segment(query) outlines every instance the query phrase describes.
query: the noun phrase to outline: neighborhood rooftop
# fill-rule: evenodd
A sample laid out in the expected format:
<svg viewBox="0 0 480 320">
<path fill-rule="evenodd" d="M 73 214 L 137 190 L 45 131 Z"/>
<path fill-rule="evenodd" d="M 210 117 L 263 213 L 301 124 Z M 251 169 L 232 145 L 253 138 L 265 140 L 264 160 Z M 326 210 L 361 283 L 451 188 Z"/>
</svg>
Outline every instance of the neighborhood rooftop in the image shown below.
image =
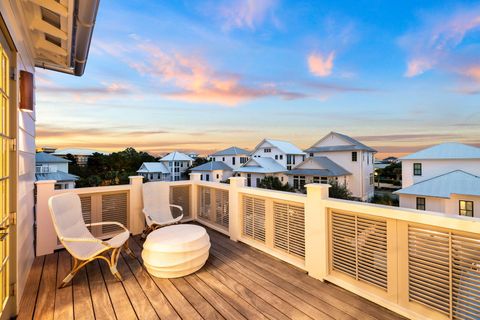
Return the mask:
<svg viewBox="0 0 480 320">
<path fill-rule="evenodd" d="M 308 161 L 312 161 L 316 164 L 323 169 L 307 169 L 295 168 L 287 172 L 288 175 L 312 175 L 328 177 L 351 175 L 351 173 L 327 157 L 312 157 L 307 159 L 296 167 L 301 167 L 302 164 Z"/>
<path fill-rule="evenodd" d="M 401 158 L 401 160 L 416 160 L 439 159 L 480 159 L 480 148 L 460 143 L 449 142 L 436 145 L 406 156 Z"/>
<path fill-rule="evenodd" d="M 302 151 L 302 150 L 293 144 L 289 142 L 280 140 L 266 139 L 259 144 L 260 145 L 264 143 L 262 142 L 266 142 L 277 148 L 286 154 L 291 154 L 302 155 L 306 153 Z"/>
<path fill-rule="evenodd" d="M 193 161 L 193 159 L 187 155 L 183 153 L 175 151 L 174 151 L 161 158 L 160 161 Z"/>
<path fill-rule="evenodd" d="M 160 162 L 144 162 L 141 167 L 137 172 L 140 173 L 149 173 L 153 172 L 154 173 L 158 173 L 158 172 L 166 174 L 170 173 L 169 169 L 168 168 L 164 163 Z"/>
<path fill-rule="evenodd" d="M 250 153 L 251 152 L 244 149 L 233 146 L 232 147 L 219 151 L 216 152 L 210 155 L 211 156 L 222 156 L 241 155 L 249 155 Z"/>
<path fill-rule="evenodd" d="M 349 145 L 324 146 L 320 147 L 310 147 L 304 151 L 310 153 L 319 152 L 330 152 L 337 151 L 362 150 L 372 152 L 378 152 L 372 148 L 367 146 L 355 139 L 343 134 L 335 132 L 331 132 L 327 137 L 330 135 L 335 135 L 339 137 L 345 141 L 349 143 Z M 318 141 L 315 145 L 324 139 L 323 137 L 322 140 Z"/>
<path fill-rule="evenodd" d="M 233 169 L 223 162 L 219 161 L 212 161 L 205 163 L 196 167 L 191 169 L 192 172 L 199 171 L 208 171 L 219 170 L 232 171 Z"/>
<path fill-rule="evenodd" d="M 58 157 L 47 153 L 41 152 L 40 153 L 36 153 L 35 158 L 36 163 L 68 163 L 71 161 L 60 157 Z"/>
<path fill-rule="evenodd" d="M 254 173 L 268 173 L 285 172 L 288 170 L 272 158 L 262 157 L 257 158 L 253 158 L 248 161 L 245 165 L 238 169 L 234 170 L 235 172 Z M 254 164 L 256 165 L 249 165 Z"/>
<path fill-rule="evenodd" d="M 51 180 L 55 180 L 59 182 L 68 181 L 75 181 L 79 179 L 79 177 L 65 172 L 59 171 L 55 171 L 57 172 L 40 173 L 36 173 L 35 176 L 37 181 Z"/>
<path fill-rule="evenodd" d="M 450 198 L 452 194 L 476 196 L 480 196 L 480 177 L 461 170 L 457 170 L 429 179 L 425 180 L 402 189 L 395 192 L 394 193 L 400 194 L 422 196 L 427 196 L 443 198 Z"/>
</svg>

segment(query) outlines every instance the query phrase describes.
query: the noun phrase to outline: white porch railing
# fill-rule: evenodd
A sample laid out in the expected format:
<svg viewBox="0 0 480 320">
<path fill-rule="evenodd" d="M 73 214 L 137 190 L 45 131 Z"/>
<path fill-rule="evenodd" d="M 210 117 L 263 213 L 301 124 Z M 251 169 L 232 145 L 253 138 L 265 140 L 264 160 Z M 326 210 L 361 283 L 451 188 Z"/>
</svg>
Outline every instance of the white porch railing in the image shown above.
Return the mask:
<svg viewBox="0 0 480 320">
<path fill-rule="evenodd" d="M 245 187 L 245 178 L 231 178 L 229 184 L 200 181 L 199 174 L 192 174 L 190 181 L 162 182 L 170 185 L 170 201 L 184 208 L 185 221 L 194 220 L 227 235 L 233 240 L 245 243 L 305 270 L 311 276 L 323 281 L 327 280 L 392 310 L 410 318 L 453 319 L 478 319 L 480 315 L 480 222 L 474 218 L 457 217 L 436 213 L 347 201 L 328 198 L 328 185 L 314 184 L 307 185 L 307 195 Z M 50 254 L 58 245 L 48 212 L 47 203 L 49 197 L 60 192 L 77 192 L 82 199 L 82 206 L 86 220 L 97 221 L 111 219 L 125 223 L 134 235 L 140 233 L 144 226 L 144 217 L 142 213 L 142 177 L 131 177 L 130 185 L 66 190 L 54 190 L 54 181 L 37 182 L 37 255 Z M 91 230 L 99 236 L 108 236 L 113 230 Z"/>
</svg>

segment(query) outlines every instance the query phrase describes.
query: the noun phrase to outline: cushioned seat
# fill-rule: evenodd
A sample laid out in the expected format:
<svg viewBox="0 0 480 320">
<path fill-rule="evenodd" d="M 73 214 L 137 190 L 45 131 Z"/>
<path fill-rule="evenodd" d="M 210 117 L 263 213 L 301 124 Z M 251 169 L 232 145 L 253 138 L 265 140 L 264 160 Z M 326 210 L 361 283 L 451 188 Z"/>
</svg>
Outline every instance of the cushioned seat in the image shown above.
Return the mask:
<svg viewBox="0 0 480 320">
<path fill-rule="evenodd" d="M 145 266 L 150 274 L 162 278 L 173 278 L 185 276 L 199 270 L 205 263 L 209 256 L 210 242 L 209 236 L 204 228 L 196 225 L 175 225 L 158 229 L 149 234 L 143 246 L 142 256 Z"/>
</svg>

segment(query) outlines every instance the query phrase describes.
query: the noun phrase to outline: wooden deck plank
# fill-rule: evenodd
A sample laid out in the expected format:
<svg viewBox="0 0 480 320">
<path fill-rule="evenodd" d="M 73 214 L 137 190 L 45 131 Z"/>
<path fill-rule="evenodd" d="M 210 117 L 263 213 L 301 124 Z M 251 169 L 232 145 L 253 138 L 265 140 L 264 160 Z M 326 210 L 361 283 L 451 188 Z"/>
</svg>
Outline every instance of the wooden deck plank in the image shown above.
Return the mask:
<svg viewBox="0 0 480 320">
<path fill-rule="evenodd" d="M 41 279 L 45 259 L 45 255 L 40 257 L 36 257 L 34 260 L 26 282 L 24 292 L 21 301 L 21 307 L 17 319 L 21 320 L 26 319 L 32 319 L 35 311 L 37 297 Z"/>
<path fill-rule="evenodd" d="M 71 270 L 71 256 L 67 251 L 63 250 L 58 253 L 58 265 L 56 286 L 55 305 L 54 319 L 62 320 L 63 319 L 73 319 L 74 315 L 73 306 L 73 289 L 71 284 L 66 287 L 59 289 L 59 286 L 62 284 L 63 280 Z"/>
<path fill-rule="evenodd" d="M 365 319 L 399 319 L 398 315 L 354 294 L 344 290 L 336 286 L 316 280 L 308 276 L 305 272 L 290 265 L 282 261 L 271 257 L 245 244 L 236 242 L 225 242 L 228 238 L 214 231 L 210 231 L 209 234 L 213 242 L 233 251 L 256 262 L 256 264 L 260 263 L 262 267 L 267 267 L 274 270 L 279 274 L 292 276 L 289 279 L 293 281 L 292 283 L 305 289 L 317 297 L 323 299 L 327 302 L 338 307 L 354 317 Z"/>
<path fill-rule="evenodd" d="M 87 266 L 87 272 L 93 306 L 95 317 L 98 320 L 104 320 L 102 319 L 111 320 L 116 319 L 112 304 L 103 278 L 99 264 L 99 261 L 92 261 Z"/>
<path fill-rule="evenodd" d="M 159 289 L 146 270 L 142 266 L 137 259 L 131 259 L 124 255 L 124 258 L 128 265 L 132 273 L 136 278 L 156 312 L 163 319 L 181 319 L 175 310 L 167 299 L 164 295 Z"/>
<path fill-rule="evenodd" d="M 212 289 L 201 280 L 197 276 L 196 274 L 192 274 L 183 278 L 198 292 L 213 306 L 214 306 L 219 313 L 226 319 L 230 320 L 243 319 L 247 319 L 233 307 L 225 300 Z"/>
<path fill-rule="evenodd" d="M 152 276 L 151 279 L 155 282 L 156 286 L 160 289 L 179 315 L 185 319 L 199 320 L 203 318 L 200 315 L 192 306 L 188 301 L 177 289 L 168 279 L 164 279 L 158 278 Z M 132 250 L 136 255 L 138 260 L 143 263 L 141 252 L 142 248 L 140 244 L 140 239 L 136 238 L 137 241 L 132 241 L 130 245 Z"/>
<path fill-rule="evenodd" d="M 53 319 L 54 316 L 56 283 L 57 271 L 58 253 L 54 253 L 46 257 L 41 280 L 40 285 L 37 302 L 37 306 L 35 309 L 34 318 Z"/>
<path fill-rule="evenodd" d="M 111 273 L 106 262 L 100 261 L 100 267 L 109 295 L 115 314 L 118 319 L 138 319 L 133 307 L 127 294 L 122 283 L 115 279 Z"/>
<path fill-rule="evenodd" d="M 89 286 L 87 278 L 86 268 L 81 268 L 78 272 L 73 279 L 73 291 L 74 313 L 74 319 L 94 319 L 94 313 Z"/>
<path fill-rule="evenodd" d="M 139 319 L 159 319 L 159 317 L 156 313 L 142 289 L 134 276 L 131 272 L 126 263 L 120 255 L 117 268 L 123 278 L 123 285 Z"/>
<path fill-rule="evenodd" d="M 228 266 L 222 261 L 217 258 L 212 254 L 209 259 L 209 262 L 216 266 L 220 270 L 227 275 L 235 279 L 250 290 L 283 313 L 288 317 L 294 319 L 300 319 L 310 318 L 304 313 L 298 309 L 294 306 L 288 301 L 283 300 L 254 281 L 240 273 Z"/>
</svg>

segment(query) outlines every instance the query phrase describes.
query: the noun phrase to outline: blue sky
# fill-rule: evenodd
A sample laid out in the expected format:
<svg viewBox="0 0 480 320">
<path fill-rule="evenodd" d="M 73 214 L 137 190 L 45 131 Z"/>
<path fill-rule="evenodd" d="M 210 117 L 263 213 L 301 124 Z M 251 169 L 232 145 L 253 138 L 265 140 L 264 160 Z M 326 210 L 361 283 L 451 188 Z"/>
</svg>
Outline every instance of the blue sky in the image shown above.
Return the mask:
<svg viewBox="0 0 480 320">
<path fill-rule="evenodd" d="M 113 151 L 130 146 L 157 154 L 176 149 L 204 153 L 233 145 L 251 149 L 264 137 L 289 140 L 304 149 L 331 131 L 338 131 L 357 138 L 380 151 L 380 155 L 406 153 L 441 141 L 457 141 L 480 146 L 480 3 L 455 1 L 284 1 L 278 0 L 198 1 L 125 1 L 102 0 L 85 75 L 80 78 L 39 70 L 37 74 L 37 146 L 84 147 Z"/>
</svg>

